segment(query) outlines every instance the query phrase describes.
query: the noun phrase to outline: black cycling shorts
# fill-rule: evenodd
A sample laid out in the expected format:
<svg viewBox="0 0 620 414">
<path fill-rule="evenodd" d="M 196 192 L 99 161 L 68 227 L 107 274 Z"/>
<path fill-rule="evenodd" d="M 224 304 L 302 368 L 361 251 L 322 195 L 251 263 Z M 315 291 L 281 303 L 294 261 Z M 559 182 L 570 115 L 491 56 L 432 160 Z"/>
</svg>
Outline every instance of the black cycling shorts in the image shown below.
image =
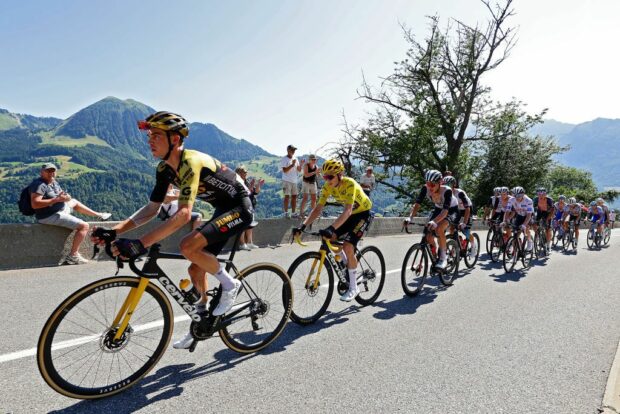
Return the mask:
<svg viewBox="0 0 620 414">
<path fill-rule="evenodd" d="M 339 238 L 343 236 L 342 240 L 350 243 L 356 246 L 359 241 L 367 231 L 375 215 L 368 211 L 357 213 L 350 216 L 335 232 L 338 237 Z"/>
<path fill-rule="evenodd" d="M 470 209 L 470 215 L 467 223 L 465 223 L 466 228 L 471 228 L 473 219 L 473 209 Z M 465 215 L 465 210 L 458 210 L 458 215 L 456 223 L 460 223 L 461 219 L 463 219 Z"/>
<path fill-rule="evenodd" d="M 536 214 L 533 221 L 536 223 L 540 222 L 542 220 L 548 220 L 548 219 L 550 215 L 550 211 L 536 211 Z"/>
<path fill-rule="evenodd" d="M 451 207 L 448 209 L 448 213 L 445 219 L 447 219 L 450 223 L 454 225 L 458 224 L 459 218 L 459 213 L 458 206 L 454 206 L 456 207 Z M 429 219 L 430 220 L 434 220 L 443 210 L 443 208 L 435 207 Z"/>
<path fill-rule="evenodd" d="M 247 228 L 253 222 L 253 211 L 250 198 L 243 198 L 240 205 L 229 210 L 221 209 L 216 209 L 211 219 L 197 229 L 205 238 L 208 243 L 204 250 L 214 255 L 218 255 L 226 244 L 227 240 L 231 237 L 236 235 Z"/>
<path fill-rule="evenodd" d="M 524 224 L 525 220 L 527 216 L 518 215 L 518 213 L 514 218 L 514 225 L 518 227 L 519 227 Z"/>
<path fill-rule="evenodd" d="M 574 221 L 575 223 L 575 225 L 579 225 L 581 220 L 581 216 L 571 215 L 569 213 L 569 221 Z"/>
<path fill-rule="evenodd" d="M 503 221 L 504 217 L 504 212 L 494 212 L 494 213 L 491 219 L 493 221 L 499 221 L 499 222 Z"/>
</svg>

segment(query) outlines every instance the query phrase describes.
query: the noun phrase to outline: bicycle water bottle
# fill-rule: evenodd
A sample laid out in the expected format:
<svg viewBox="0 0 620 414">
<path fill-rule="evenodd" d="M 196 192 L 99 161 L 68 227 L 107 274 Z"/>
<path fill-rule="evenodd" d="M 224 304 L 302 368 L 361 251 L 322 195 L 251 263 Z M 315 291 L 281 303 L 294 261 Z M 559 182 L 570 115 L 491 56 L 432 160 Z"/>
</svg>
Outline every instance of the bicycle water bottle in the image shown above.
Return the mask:
<svg viewBox="0 0 620 414">
<path fill-rule="evenodd" d="M 338 264 L 341 269 L 345 269 L 346 268 L 347 260 L 346 255 L 341 252 L 335 255 L 335 258 Z"/>
<path fill-rule="evenodd" d="M 467 240 L 459 236 L 459 239 L 462 251 L 463 250 L 465 250 L 467 245 Z"/>
<path fill-rule="evenodd" d="M 196 287 L 191 284 L 190 280 L 186 279 L 180 279 L 179 286 L 183 295 L 187 301 L 191 304 L 193 304 L 198 301 L 201 297 L 200 293 L 197 291 Z"/>
</svg>

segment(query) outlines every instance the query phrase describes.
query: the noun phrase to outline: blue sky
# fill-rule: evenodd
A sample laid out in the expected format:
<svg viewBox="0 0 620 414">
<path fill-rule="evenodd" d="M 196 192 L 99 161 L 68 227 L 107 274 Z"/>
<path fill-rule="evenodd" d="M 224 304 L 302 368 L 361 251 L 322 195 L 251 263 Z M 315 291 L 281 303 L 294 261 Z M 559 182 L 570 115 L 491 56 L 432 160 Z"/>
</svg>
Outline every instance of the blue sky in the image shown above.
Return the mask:
<svg viewBox="0 0 620 414">
<path fill-rule="evenodd" d="M 155 108 L 180 112 L 191 121 L 210 122 L 234 136 L 247 139 L 274 153 L 283 153 L 287 143 L 294 143 L 304 152 L 313 152 L 341 137 L 343 110 L 350 122 L 362 122 L 371 107 L 355 97 L 364 73 L 369 82 L 378 86 L 381 77 L 390 74 L 394 61 L 404 58 L 406 47 L 398 21 L 410 26 L 419 37 L 425 36 L 427 24 L 425 16 L 438 13 L 444 21 L 453 16 L 472 24 L 486 20 L 486 10 L 478 0 L 388 0 L 176 1 L 22 1 L 4 0 L 0 17 L 0 48 L 3 58 L 0 67 L 0 107 L 15 112 L 64 118 L 105 96 L 136 99 Z M 504 101 L 514 96 L 528 103 L 533 112 L 548 106 L 550 117 L 566 122 L 582 122 L 598 117 L 620 117 L 615 97 L 619 95 L 617 41 L 620 37 L 620 2 L 616 0 L 522 0 L 514 2 L 517 14 L 512 23 L 519 26 L 519 41 L 510 58 L 483 82 L 493 88 L 493 97 Z"/>
</svg>

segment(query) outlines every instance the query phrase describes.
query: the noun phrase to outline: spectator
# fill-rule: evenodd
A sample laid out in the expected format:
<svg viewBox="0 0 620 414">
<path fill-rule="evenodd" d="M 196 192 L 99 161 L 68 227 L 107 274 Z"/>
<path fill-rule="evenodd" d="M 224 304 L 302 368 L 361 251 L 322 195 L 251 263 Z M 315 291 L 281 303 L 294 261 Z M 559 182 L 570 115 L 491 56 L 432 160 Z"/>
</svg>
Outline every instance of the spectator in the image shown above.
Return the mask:
<svg viewBox="0 0 620 414">
<path fill-rule="evenodd" d="M 370 192 L 374 189 L 376 185 L 376 181 L 375 177 L 373 173 L 373 169 L 370 165 L 366 169 L 366 173 L 361 177 L 359 181 L 362 188 L 364 192 L 367 196 L 370 196 Z"/>
<path fill-rule="evenodd" d="M 614 229 L 614 225 L 616 216 L 616 211 L 614 210 L 610 210 L 609 216 L 609 220 L 610 228 Z"/>
<path fill-rule="evenodd" d="M 317 159 L 316 155 L 311 154 L 307 163 L 303 166 L 302 189 L 302 198 L 300 210 L 299 209 L 300 218 L 305 219 L 305 206 L 309 195 L 311 200 L 311 210 L 315 209 L 317 194 L 317 177 L 320 172 L 320 168 L 316 165 Z"/>
<path fill-rule="evenodd" d="M 237 174 L 243 179 L 244 183 L 249 190 L 249 195 L 254 211 L 256 208 L 257 202 L 256 197 L 260 192 L 261 187 L 264 183 L 264 178 L 257 181 L 253 179 L 248 182 L 247 175 L 247 171 L 246 167 L 242 165 L 236 169 Z M 249 250 L 258 248 L 258 246 L 253 243 L 253 228 L 251 227 L 242 232 L 239 240 L 240 244 L 238 248 L 241 250 Z M 251 225 L 255 225 L 254 221 Z"/>
<path fill-rule="evenodd" d="M 293 217 L 298 217 L 297 213 L 295 212 L 298 193 L 297 182 L 298 178 L 298 174 L 301 170 L 303 165 L 303 160 L 301 164 L 294 155 L 294 154 L 297 149 L 294 145 L 287 145 L 287 155 L 283 157 L 281 161 L 282 179 L 282 185 L 284 196 L 283 204 L 284 216 L 289 219 L 291 216 L 288 211 L 289 199 L 291 200 L 291 212 Z"/>
<path fill-rule="evenodd" d="M 81 256 L 78 250 L 89 230 L 89 224 L 71 214 L 73 210 L 86 215 L 99 218 L 101 220 L 107 220 L 112 214 L 94 211 L 72 197 L 64 191 L 56 180 L 57 167 L 52 163 L 46 163 L 41 166 L 40 177 L 34 180 L 29 187 L 32 207 L 35 211 L 35 217 L 38 223 L 63 227 L 76 231 L 69 254 L 61 259 L 60 264 L 82 264 L 89 261 Z"/>
<path fill-rule="evenodd" d="M 176 213 L 178 209 L 178 202 L 180 191 L 170 183 L 164 201 L 161 206 L 158 214 L 158 218 L 163 221 L 165 221 Z M 202 219 L 202 214 L 198 212 L 192 212 L 191 215 L 192 230 L 194 230 L 200 226 Z"/>
</svg>

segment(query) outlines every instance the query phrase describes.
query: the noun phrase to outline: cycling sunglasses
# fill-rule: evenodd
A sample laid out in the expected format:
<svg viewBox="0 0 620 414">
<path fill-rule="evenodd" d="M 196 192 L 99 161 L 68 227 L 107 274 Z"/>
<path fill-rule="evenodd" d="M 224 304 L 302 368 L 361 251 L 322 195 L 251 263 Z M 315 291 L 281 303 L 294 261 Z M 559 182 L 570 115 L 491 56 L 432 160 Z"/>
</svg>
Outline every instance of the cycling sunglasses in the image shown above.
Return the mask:
<svg viewBox="0 0 620 414">
<path fill-rule="evenodd" d="M 151 128 L 149 122 L 142 120 L 140 121 L 138 121 L 137 124 L 139 130 L 148 130 Z"/>
<path fill-rule="evenodd" d="M 332 180 L 335 176 L 336 175 L 323 175 L 323 179 L 327 181 L 328 181 Z"/>
</svg>

